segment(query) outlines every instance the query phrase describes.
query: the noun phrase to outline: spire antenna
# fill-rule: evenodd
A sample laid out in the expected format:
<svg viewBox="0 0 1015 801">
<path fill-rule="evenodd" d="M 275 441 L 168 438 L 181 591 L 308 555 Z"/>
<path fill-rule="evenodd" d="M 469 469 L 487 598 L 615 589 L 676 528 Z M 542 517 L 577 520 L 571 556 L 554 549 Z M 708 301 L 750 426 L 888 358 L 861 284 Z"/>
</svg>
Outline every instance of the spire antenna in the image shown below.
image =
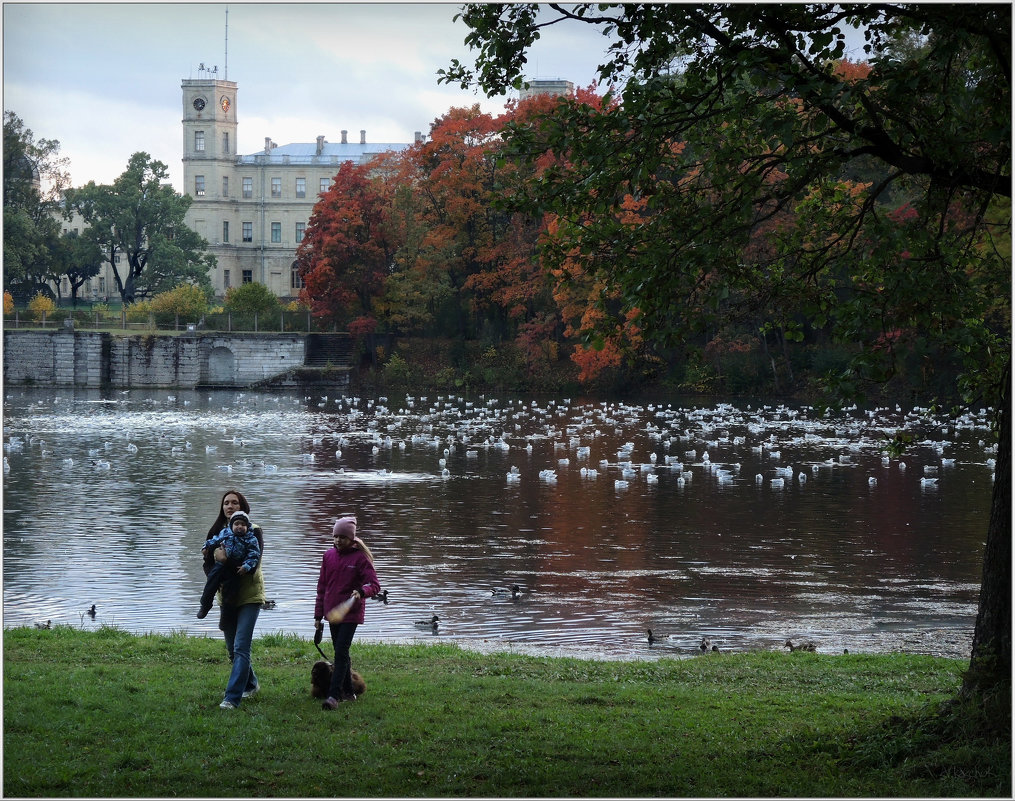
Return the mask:
<svg viewBox="0 0 1015 801">
<path fill-rule="evenodd" d="M 228 6 L 226 6 L 225 13 L 225 53 L 224 76 L 224 80 L 228 81 Z"/>
</svg>

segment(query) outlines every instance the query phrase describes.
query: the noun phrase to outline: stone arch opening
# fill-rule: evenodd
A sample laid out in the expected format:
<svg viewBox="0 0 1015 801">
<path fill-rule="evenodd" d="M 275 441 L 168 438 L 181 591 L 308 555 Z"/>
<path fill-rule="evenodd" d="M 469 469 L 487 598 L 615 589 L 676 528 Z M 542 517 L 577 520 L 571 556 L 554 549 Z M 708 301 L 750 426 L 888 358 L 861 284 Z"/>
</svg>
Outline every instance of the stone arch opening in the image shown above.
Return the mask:
<svg viewBox="0 0 1015 801">
<path fill-rule="evenodd" d="M 215 384 L 224 384 L 231 385 L 236 383 L 236 359 L 232 350 L 222 346 L 215 346 L 209 354 L 208 365 L 208 383 Z"/>
</svg>

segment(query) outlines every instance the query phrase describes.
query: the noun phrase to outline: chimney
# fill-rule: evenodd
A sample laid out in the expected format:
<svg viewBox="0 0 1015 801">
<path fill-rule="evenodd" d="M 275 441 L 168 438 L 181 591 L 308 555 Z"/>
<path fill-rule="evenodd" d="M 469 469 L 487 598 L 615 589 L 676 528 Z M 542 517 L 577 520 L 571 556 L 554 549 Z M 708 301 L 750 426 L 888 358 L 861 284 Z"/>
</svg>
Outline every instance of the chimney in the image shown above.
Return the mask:
<svg viewBox="0 0 1015 801">
<path fill-rule="evenodd" d="M 326 142 L 324 135 L 319 135 L 316 139 L 316 155 L 321 156 L 323 152 L 324 146 Z"/>
<path fill-rule="evenodd" d="M 347 144 L 347 130 L 342 130 L 341 133 L 341 144 Z"/>
<path fill-rule="evenodd" d="M 264 144 L 264 154 L 270 154 L 273 144 L 270 137 L 265 137 Z"/>
<path fill-rule="evenodd" d="M 414 131 L 414 141 L 418 144 L 423 142 L 423 134 L 419 131 Z"/>
<path fill-rule="evenodd" d="M 360 134 L 360 144 L 366 144 L 366 131 L 361 129 Z"/>
</svg>

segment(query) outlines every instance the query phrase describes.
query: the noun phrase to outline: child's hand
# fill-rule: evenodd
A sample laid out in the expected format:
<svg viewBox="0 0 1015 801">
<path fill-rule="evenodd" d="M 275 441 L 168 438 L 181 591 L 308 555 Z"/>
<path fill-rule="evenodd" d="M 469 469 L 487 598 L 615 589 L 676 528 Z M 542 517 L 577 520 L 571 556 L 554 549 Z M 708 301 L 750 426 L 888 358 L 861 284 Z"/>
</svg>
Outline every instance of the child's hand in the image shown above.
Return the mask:
<svg viewBox="0 0 1015 801">
<path fill-rule="evenodd" d="M 246 574 L 248 572 L 245 566 L 241 565 L 237 570 L 237 573 L 240 575 Z"/>
</svg>

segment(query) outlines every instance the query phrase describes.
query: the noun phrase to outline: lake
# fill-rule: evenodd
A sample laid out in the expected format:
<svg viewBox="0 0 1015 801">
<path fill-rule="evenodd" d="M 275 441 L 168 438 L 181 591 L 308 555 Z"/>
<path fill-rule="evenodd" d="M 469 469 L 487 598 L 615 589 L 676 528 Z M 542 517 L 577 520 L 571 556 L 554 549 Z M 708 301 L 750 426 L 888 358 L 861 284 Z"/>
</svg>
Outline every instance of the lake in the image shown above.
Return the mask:
<svg viewBox="0 0 1015 801">
<path fill-rule="evenodd" d="M 455 395 L 356 397 L 226 391 L 114 390 L 7 387 L 4 402 L 3 626 L 40 623 L 219 636 L 216 610 L 200 622 L 195 616 L 203 580 L 200 550 L 224 490 L 241 489 L 265 533 L 264 575 L 274 608 L 261 611 L 257 633 L 290 632 L 311 638 L 317 574 L 335 516 L 355 512 L 390 602 L 371 601 L 357 638 L 388 642 L 447 640 L 473 648 L 612 659 L 693 656 L 705 636 L 724 651 L 782 648 L 787 639 L 813 641 L 819 652 L 920 653 L 967 658 L 975 619 L 994 468 L 986 409 L 952 422 L 921 409 L 881 408 L 823 415 L 806 406 L 675 398 L 651 403 Z M 914 435 L 914 445 L 900 458 L 885 457 L 882 444 L 899 429 Z M 416 624 L 437 614 L 438 629 Z"/>
</svg>

